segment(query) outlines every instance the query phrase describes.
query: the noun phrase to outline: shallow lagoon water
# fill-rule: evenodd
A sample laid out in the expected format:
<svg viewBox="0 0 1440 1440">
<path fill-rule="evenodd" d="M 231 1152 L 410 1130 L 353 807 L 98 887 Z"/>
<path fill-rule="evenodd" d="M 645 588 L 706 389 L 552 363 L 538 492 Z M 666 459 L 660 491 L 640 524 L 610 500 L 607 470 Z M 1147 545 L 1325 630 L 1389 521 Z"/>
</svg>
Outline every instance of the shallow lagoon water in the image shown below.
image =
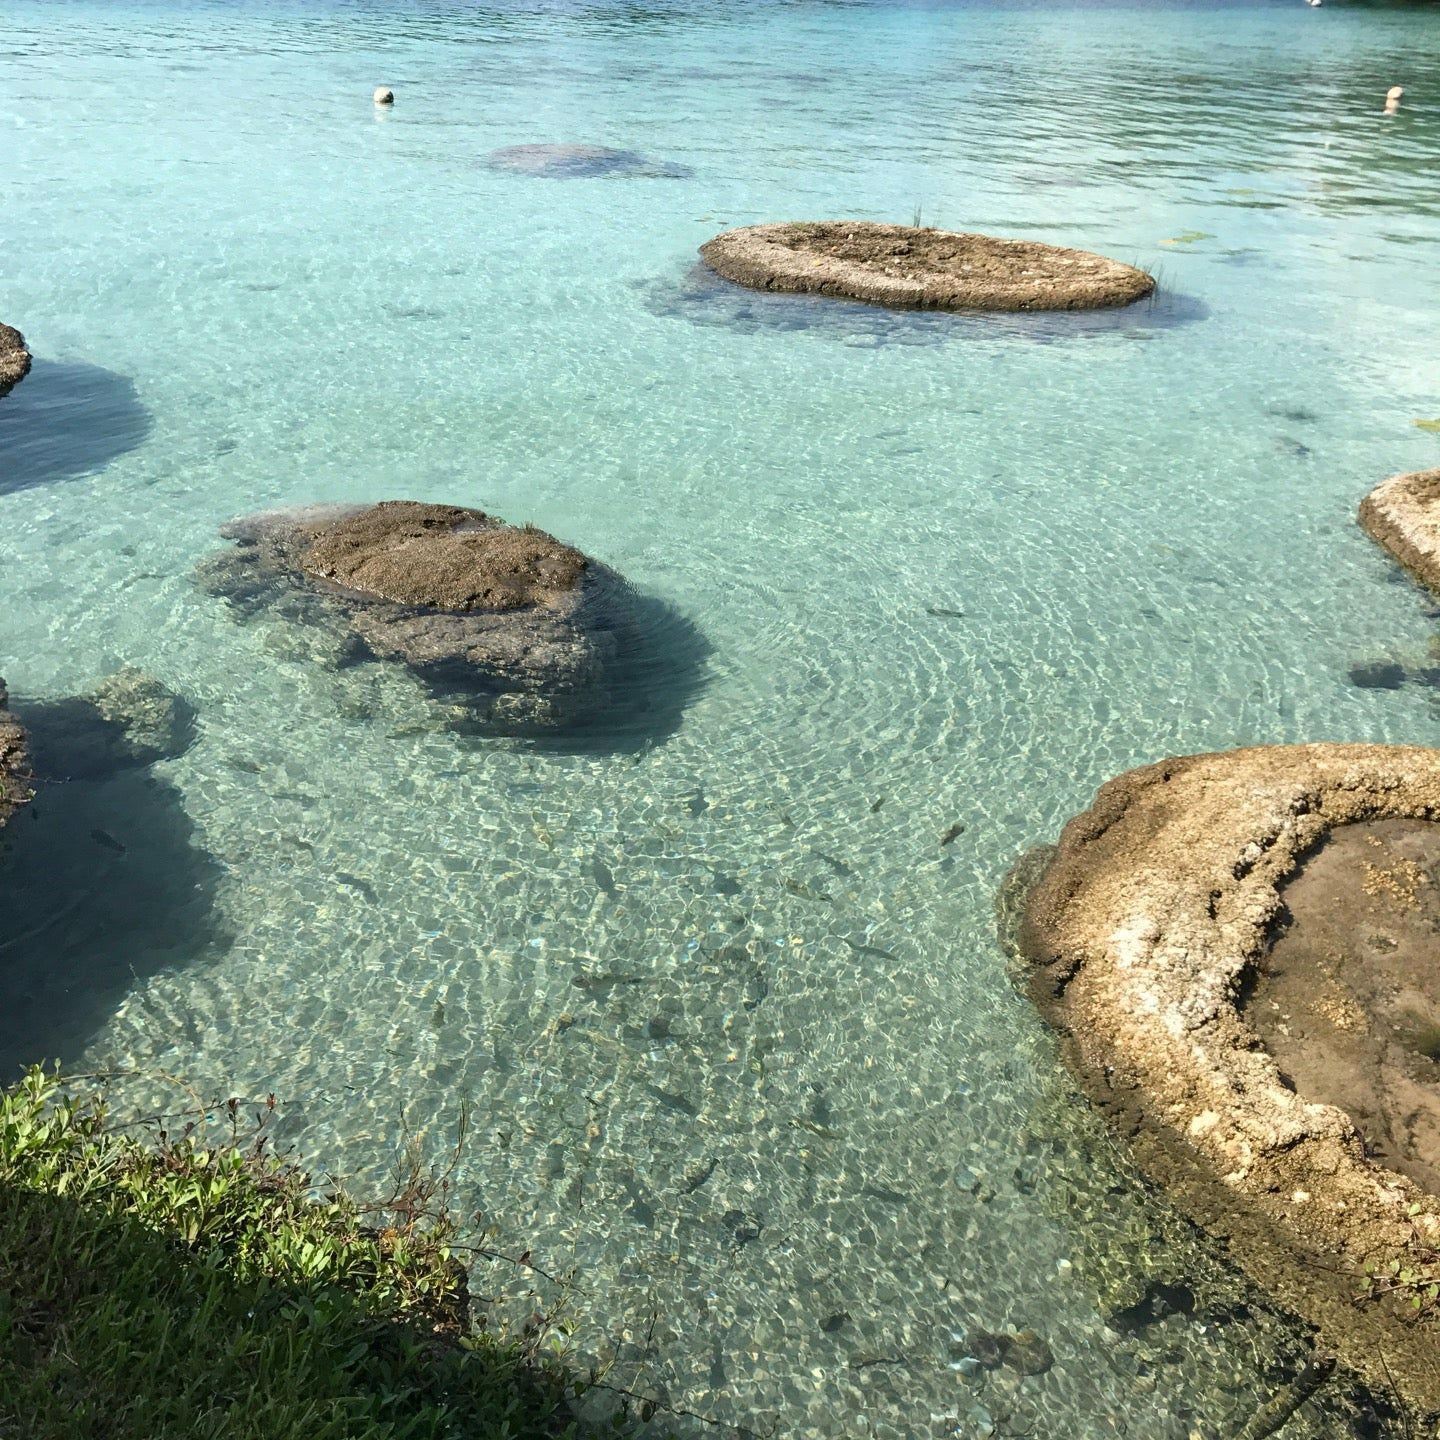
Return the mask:
<svg viewBox="0 0 1440 1440">
<path fill-rule="evenodd" d="M 374 1189 L 408 1134 L 442 1157 L 464 1106 L 473 1131 L 455 1174 L 460 1204 L 494 1219 L 502 1246 L 577 1273 L 576 1350 L 686 1410 L 786 1436 L 1228 1436 L 1303 1356 L 1303 1338 L 1247 1296 L 1125 1336 L 1106 1326 L 1103 1298 L 1141 1274 L 1237 1291 L 1141 1188 L 1058 1073 L 1053 1044 L 1009 981 L 990 912 L 1002 873 L 1120 769 L 1167 754 L 1270 740 L 1440 738 L 1434 692 L 1355 687 L 1349 667 L 1382 658 L 1423 669 L 1436 615 L 1352 523 L 1359 496 L 1388 473 L 1440 463 L 1438 386 L 1440 65 L 1427 6 L 541 5 L 9 3 L 0 179 L 7 223 L 0 316 L 28 334 L 36 371 L 0 408 L 0 669 L 18 698 L 72 694 L 125 662 L 159 675 L 198 709 L 194 747 L 154 770 L 46 790 L 6 859 L 6 1065 L 45 1055 L 119 1072 L 122 1104 L 173 1108 L 177 1074 L 206 1094 L 277 1094 L 287 1138 L 320 1167 Z M 534 749 L 454 735 L 403 674 L 316 669 L 293 634 L 236 619 L 191 580 L 226 518 L 265 506 L 403 495 L 478 505 L 576 542 L 692 621 L 710 646 L 703 682 L 651 743 Z M 696 290 L 695 248 L 723 225 L 843 213 L 905 221 L 1082 244 L 1158 270 L 1169 300 L 1110 327 L 917 317 Z M 545 179 L 487 168 L 490 151 L 530 143 L 590 143 L 645 154 L 665 173 Z M 1040 1330 L 1056 1360 L 1041 1376 L 969 1374 L 967 1330 Z M 476 1281 L 504 1313 L 529 1313 L 522 1279 L 503 1266 Z M 1350 1420 L 1340 1392 L 1293 1430 L 1332 1435 Z M 1377 113 L 1391 83 L 1408 89 L 1398 118 Z"/>
</svg>

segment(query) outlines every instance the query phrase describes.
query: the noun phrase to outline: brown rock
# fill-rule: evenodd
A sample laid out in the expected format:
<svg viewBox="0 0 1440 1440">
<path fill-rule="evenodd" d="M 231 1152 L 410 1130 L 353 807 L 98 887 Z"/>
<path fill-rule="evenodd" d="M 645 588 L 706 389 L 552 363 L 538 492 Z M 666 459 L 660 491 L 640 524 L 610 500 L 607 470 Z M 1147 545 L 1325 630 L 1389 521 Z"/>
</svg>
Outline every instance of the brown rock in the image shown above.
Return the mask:
<svg viewBox="0 0 1440 1440">
<path fill-rule="evenodd" d="M 369 657 L 403 662 L 485 727 L 505 734 L 550 731 L 596 720 L 620 702 L 643 705 L 647 698 L 633 661 L 660 636 L 651 632 L 639 599 L 617 574 L 537 529 L 512 527 L 478 510 L 397 500 L 367 507 L 332 506 L 255 515 L 224 527 L 237 546 L 201 566 L 202 583 L 246 612 L 269 611 L 317 632 L 316 655 L 338 668 Z"/>
<path fill-rule="evenodd" d="M 9 326 L 0 324 L 0 399 L 8 394 L 28 373 L 31 367 L 31 356 L 26 346 L 23 335 L 17 330 Z"/>
<path fill-rule="evenodd" d="M 0 827 L 4 826 L 13 813 L 30 801 L 32 792 L 29 787 L 30 766 L 25 732 L 14 715 L 7 709 L 8 695 L 4 681 L 0 679 Z"/>
<path fill-rule="evenodd" d="M 1145 271 L 1092 253 L 1029 241 L 861 221 L 771 223 L 722 233 L 700 248 L 704 261 L 722 277 L 753 288 L 830 295 L 895 307 L 949 310 L 1079 310 L 1126 305 L 1153 293 L 1156 281 Z"/>
<path fill-rule="evenodd" d="M 1397 475 L 1385 481 L 1363 499 L 1359 511 L 1359 522 L 1362 528 L 1420 580 L 1433 590 L 1440 592 L 1440 468 Z"/>
<path fill-rule="evenodd" d="M 1166 761 L 1127 773 L 1101 788 L 1092 807 L 1065 826 L 1056 857 L 1029 897 L 1018 938 L 1036 1003 L 1063 1033 L 1065 1055 L 1093 1098 L 1131 1138 L 1138 1161 L 1191 1217 L 1227 1242 L 1230 1253 L 1283 1303 L 1316 1326 L 1345 1362 L 1379 1388 L 1394 1384 L 1411 1404 L 1440 1410 L 1440 1353 L 1432 1320 L 1417 1324 L 1409 1310 L 1365 1288 L 1365 1263 L 1419 1270 L 1440 1263 L 1440 1199 L 1369 1152 L 1351 1116 L 1280 1069 L 1240 999 L 1270 951 L 1273 925 L 1283 912 L 1282 886 L 1322 841 L 1343 826 L 1440 819 L 1440 750 L 1373 745 L 1315 744 L 1249 749 Z M 1309 987 L 1318 994 L 1328 978 L 1316 970 Z"/>
<path fill-rule="evenodd" d="M 554 606 L 576 589 L 587 562 L 583 554 L 537 529 L 513 527 L 480 512 L 459 507 L 392 500 L 352 513 L 316 531 L 300 560 L 305 572 L 358 592 L 404 605 L 462 612 L 516 610 L 530 606 Z"/>
</svg>

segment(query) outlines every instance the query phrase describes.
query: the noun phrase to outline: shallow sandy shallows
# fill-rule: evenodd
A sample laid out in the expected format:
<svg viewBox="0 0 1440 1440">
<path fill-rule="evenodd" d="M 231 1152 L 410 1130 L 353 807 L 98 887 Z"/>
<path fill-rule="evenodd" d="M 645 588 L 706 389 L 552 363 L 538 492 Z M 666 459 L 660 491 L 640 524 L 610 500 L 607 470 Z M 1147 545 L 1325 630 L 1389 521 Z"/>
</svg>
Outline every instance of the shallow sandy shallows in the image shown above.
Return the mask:
<svg viewBox="0 0 1440 1440">
<path fill-rule="evenodd" d="M 1395 995 L 1424 925 L 1437 883 L 1430 821 L 1440 817 L 1440 750 L 1356 744 L 1318 744 L 1250 749 L 1169 760 L 1122 775 L 1101 788 L 1092 807 L 1067 824 L 1055 856 L 1028 899 L 1018 937 L 1036 1003 L 1064 1034 L 1066 1057 L 1096 1101 L 1129 1136 L 1145 1171 L 1285 1304 L 1319 1328 L 1321 1339 L 1374 1385 L 1395 1387 L 1424 1410 L 1440 1409 L 1440 1352 L 1432 1325 L 1416 1323 L 1394 1298 L 1356 1300 L 1366 1263 L 1409 1270 L 1440 1261 L 1440 1200 L 1391 1164 L 1405 1150 L 1412 1174 L 1428 1177 L 1435 1152 L 1403 1120 L 1400 1078 L 1423 1084 L 1437 992 L 1427 980 Z M 1324 1045 L 1322 1022 L 1347 1035 L 1350 1049 L 1296 1061 L 1295 1030 L 1312 1030 L 1313 1045 Z M 1362 1109 L 1389 1085 L 1385 1100 L 1359 1118 L 1376 1130 L 1373 1140 L 1336 1101 Z M 1370 968 L 1360 945 L 1386 952 L 1384 975 Z M 1261 1035 L 1286 1052 L 1283 1069 Z"/>
<path fill-rule="evenodd" d="M 895 307 L 950 310 L 1082 310 L 1127 305 L 1154 292 L 1155 279 L 1140 269 L 1093 253 L 1030 241 L 861 221 L 771 223 L 725 232 L 700 247 L 703 260 L 722 277 L 753 288 L 830 295 Z"/>
</svg>

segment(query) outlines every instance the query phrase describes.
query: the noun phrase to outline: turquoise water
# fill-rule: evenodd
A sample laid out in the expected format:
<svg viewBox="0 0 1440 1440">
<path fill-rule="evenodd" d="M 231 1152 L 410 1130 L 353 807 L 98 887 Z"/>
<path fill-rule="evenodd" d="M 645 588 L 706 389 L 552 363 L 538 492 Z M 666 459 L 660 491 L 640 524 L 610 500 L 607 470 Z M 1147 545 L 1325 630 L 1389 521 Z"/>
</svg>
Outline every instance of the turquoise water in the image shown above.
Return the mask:
<svg viewBox="0 0 1440 1440">
<path fill-rule="evenodd" d="M 1000 876 L 1119 770 L 1172 752 L 1308 738 L 1440 741 L 1434 691 L 1353 686 L 1352 663 L 1425 660 L 1435 614 L 1352 524 L 1358 498 L 1387 474 L 1440 463 L 1440 437 L 1411 423 L 1439 416 L 1440 18 L 1431 6 L 513 5 L 6 3 L 0 145 L 0 315 L 30 338 L 36 370 L 0 408 L 0 668 L 18 701 L 75 693 L 124 663 L 149 670 L 197 707 L 197 743 L 152 771 L 47 789 L 6 859 L 7 1065 L 45 1055 L 121 1072 L 124 1104 L 174 1106 L 173 1074 L 205 1093 L 279 1096 L 285 1136 L 319 1166 L 373 1190 L 409 1134 L 438 1157 L 470 1108 L 456 1197 L 553 1270 L 577 1269 L 575 1346 L 631 1386 L 722 1422 L 802 1436 L 1229 1436 L 1303 1353 L 1303 1337 L 1259 1306 L 1174 1316 L 1133 1336 L 1108 1326 L 1100 1291 L 1135 1274 L 1208 1275 L 1205 1249 L 1175 1234 L 1058 1076 L 1054 1046 L 1009 981 L 990 913 Z M 191 580 L 226 518 L 266 506 L 403 495 L 481 506 L 573 541 L 691 619 L 711 647 L 698 694 L 650 744 L 535 751 L 435 730 L 419 689 L 390 669 L 319 670 L 278 626 L 241 623 Z M 906 221 L 1079 243 L 1157 270 L 1162 301 L 1100 326 L 902 317 L 715 290 L 690 275 L 697 245 L 728 224 L 840 214 Z M 617 145 L 689 175 L 544 180 L 485 168 L 490 149 L 549 140 Z M 1044 1376 L 973 1375 L 964 1333 L 1033 1326 L 1055 1351 Z M 524 1277 L 502 1266 L 476 1279 L 502 1315 L 530 1311 Z M 1293 1421 L 1294 1434 L 1336 1434 L 1339 1413 Z M 1378 114 L 1393 83 L 1408 90 L 1398 117 Z"/>
</svg>

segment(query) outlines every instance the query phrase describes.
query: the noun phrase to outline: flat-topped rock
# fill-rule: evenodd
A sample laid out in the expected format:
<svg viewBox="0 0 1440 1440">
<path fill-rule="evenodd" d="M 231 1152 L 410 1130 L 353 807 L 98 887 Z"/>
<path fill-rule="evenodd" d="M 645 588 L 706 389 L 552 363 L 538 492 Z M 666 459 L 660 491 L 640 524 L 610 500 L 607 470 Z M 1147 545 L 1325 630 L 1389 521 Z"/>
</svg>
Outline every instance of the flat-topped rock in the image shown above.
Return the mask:
<svg viewBox="0 0 1440 1440">
<path fill-rule="evenodd" d="M 8 709 L 8 694 L 4 681 L 0 678 L 0 827 L 4 826 L 14 812 L 30 801 L 31 791 L 29 785 L 30 767 L 25 731 L 17 719 Z"/>
<path fill-rule="evenodd" d="M 21 332 L 7 325 L 0 324 L 0 399 L 8 394 L 28 373 L 31 367 L 31 356 Z"/>
<path fill-rule="evenodd" d="M 1130 1138 L 1143 1169 L 1276 1297 L 1314 1326 L 1347 1364 L 1379 1388 L 1394 1386 L 1421 1410 L 1440 1410 L 1440 1323 L 1425 1286 L 1440 1279 L 1440 1200 L 1430 1187 L 1440 1161 L 1440 1117 L 1410 1101 L 1440 1078 L 1440 990 L 1429 974 L 1440 887 L 1440 750 L 1361 744 L 1317 744 L 1249 749 L 1166 761 L 1127 773 L 1101 787 L 1093 806 L 1065 826 L 1055 855 L 1027 900 L 1017 938 L 1032 997 L 1063 1035 L 1065 1056 L 1094 1100 Z"/>
<path fill-rule="evenodd" d="M 1155 278 L 1137 268 L 1093 253 L 1031 241 L 862 221 L 768 223 L 722 233 L 701 247 L 700 256 L 722 277 L 755 289 L 813 293 L 902 308 L 1005 311 L 1082 310 L 1128 305 L 1154 292 Z"/>
<path fill-rule="evenodd" d="M 400 501 L 382 503 L 341 518 L 317 530 L 299 559 L 304 572 L 360 593 L 403 605 L 461 612 L 517 610 L 534 606 L 555 607 L 578 587 L 588 561 L 580 552 L 531 527 L 516 528 L 477 511 L 452 506 Z"/>
<path fill-rule="evenodd" d="M 1397 475 L 1385 481 L 1363 499 L 1359 511 L 1359 522 L 1366 532 L 1429 588 L 1440 593 L 1440 468 Z"/>
<path fill-rule="evenodd" d="M 373 506 L 329 506 L 263 513 L 231 523 L 221 532 L 236 545 L 201 566 L 201 583 L 249 615 L 265 611 L 290 624 L 317 632 L 316 658 L 337 669 L 366 659 L 402 662 L 448 703 L 460 703 L 471 722 L 498 733 L 531 734 L 598 721 L 616 704 L 644 705 L 646 678 L 660 684 L 661 668 L 634 663 L 657 639 L 655 617 L 617 573 L 540 530 L 510 525 L 477 509 L 389 500 Z"/>
</svg>

